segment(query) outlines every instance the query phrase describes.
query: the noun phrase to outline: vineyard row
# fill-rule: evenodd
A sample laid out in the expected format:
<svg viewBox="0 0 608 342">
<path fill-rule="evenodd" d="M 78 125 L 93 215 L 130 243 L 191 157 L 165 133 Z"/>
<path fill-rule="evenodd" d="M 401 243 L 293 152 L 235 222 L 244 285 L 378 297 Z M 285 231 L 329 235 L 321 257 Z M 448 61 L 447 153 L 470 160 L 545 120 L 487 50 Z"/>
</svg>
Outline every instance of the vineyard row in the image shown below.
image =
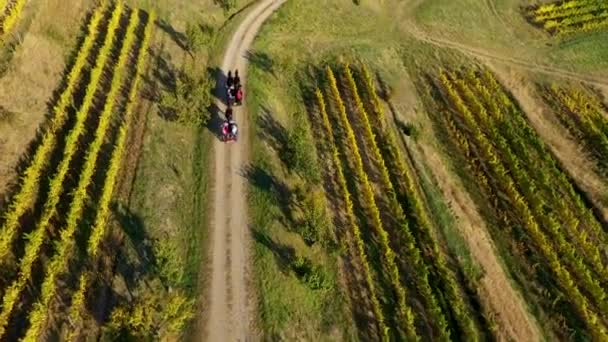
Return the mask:
<svg viewBox="0 0 608 342">
<path fill-rule="evenodd" d="M 603 319 L 606 315 L 605 293 L 603 281 L 606 274 L 602 253 L 597 248 L 597 239 L 603 239 L 604 235 L 590 209 L 584 206 L 546 148 L 539 141 L 519 111 L 492 76 L 486 72 L 485 77 L 479 78 L 473 71 L 463 76 L 444 70 L 440 75 L 441 85 L 453 115 L 446 120 L 446 127 L 475 171 L 480 183 L 494 196 L 501 193 L 508 197 L 508 203 L 501 208 L 495 205 L 505 198 L 493 197 L 492 202 L 499 213 L 509 216 L 510 223 L 519 222 L 526 228 L 527 238 L 531 239 L 535 250 L 568 296 L 569 303 L 575 307 L 578 313 L 587 323 L 589 328 L 597 338 L 605 338 L 606 331 Z M 547 211 L 548 206 L 554 206 L 555 210 Z M 536 148 L 528 152 L 529 146 Z M 552 177 L 559 182 L 551 182 Z"/>
</svg>

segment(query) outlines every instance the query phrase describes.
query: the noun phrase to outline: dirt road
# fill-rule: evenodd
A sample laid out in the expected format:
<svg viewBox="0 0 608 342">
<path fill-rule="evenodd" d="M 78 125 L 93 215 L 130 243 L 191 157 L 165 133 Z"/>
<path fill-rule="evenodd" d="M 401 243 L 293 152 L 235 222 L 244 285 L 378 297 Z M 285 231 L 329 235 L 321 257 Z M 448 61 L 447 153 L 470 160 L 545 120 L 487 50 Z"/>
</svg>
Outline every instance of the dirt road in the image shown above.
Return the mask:
<svg viewBox="0 0 608 342">
<path fill-rule="evenodd" d="M 252 305 L 248 301 L 247 284 L 249 235 L 247 221 L 247 205 L 246 182 L 242 174 L 248 159 L 248 121 L 245 102 L 243 106 L 235 108 L 234 116 L 239 126 L 239 139 L 238 143 L 226 144 L 217 139 L 214 145 L 213 172 L 214 176 L 211 218 L 211 258 L 212 268 L 209 295 L 209 307 L 205 307 L 207 322 L 202 340 L 215 342 L 244 341 L 248 340 Z M 238 69 L 246 92 L 246 70 L 247 64 L 246 53 L 263 23 L 285 0 L 263 0 L 252 10 L 238 27 L 226 49 L 221 67 L 224 76 L 230 70 Z M 219 100 L 217 104 L 223 113 L 226 106 Z M 221 97 L 225 94 L 222 89 L 217 97 Z"/>
<path fill-rule="evenodd" d="M 495 63 L 499 63 L 517 68 L 567 79 L 575 81 L 585 82 L 597 86 L 608 86 L 608 82 L 604 78 L 570 71 L 562 69 L 552 66 L 535 63 L 514 57 L 508 57 L 495 54 L 483 49 L 456 42 L 446 39 L 430 35 L 412 24 L 410 24 L 408 30 L 415 38 L 440 47 L 453 49 L 469 55 L 484 61 L 490 61 Z"/>
<path fill-rule="evenodd" d="M 585 82 L 600 87 L 608 87 L 608 82 L 604 77 L 580 73 L 562 69 L 558 67 L 550 65 L 537 63 L 516 57 L 500 55 L 476 46 L 461 43 L 436 35 L 430 34 L 416 24 L 415 20 L 404 20 L 402 26 L 405 31 L 417 39 L 439 47 L 453 49 L 483 61 L 488 62 L 488 61 L 516 68 L 567 79 L 575 81 Z M 422 4 L 424 0 L 411 0 L 399 3 L 399 10 L 408 13 L 413 16 L 417 8 Z M 493 0 L 486 0 L 488 7 L 497 20 L 501 21 L 504 26 L 509 26 L 499 14 Z"/>
</svg>

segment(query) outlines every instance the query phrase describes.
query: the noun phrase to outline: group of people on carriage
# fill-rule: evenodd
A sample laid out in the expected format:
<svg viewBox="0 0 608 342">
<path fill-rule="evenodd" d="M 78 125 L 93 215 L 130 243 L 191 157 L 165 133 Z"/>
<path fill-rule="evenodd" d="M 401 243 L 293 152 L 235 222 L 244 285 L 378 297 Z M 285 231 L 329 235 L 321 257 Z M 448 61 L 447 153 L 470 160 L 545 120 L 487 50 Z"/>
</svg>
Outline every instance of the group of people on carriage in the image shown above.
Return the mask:
<svg viewBox="0 0 608 342">
<path fill-rule="evenodd" d="M 235 73 L 233 78 L 231 70 L 228 73 L 226 85 L 228 105 L 230 106 L 235 105 L 242 105 L 243 93 L 242 86 L 240 80 L 238 69 L 234 71 Z"/>
<path fill-rule="evenodd" d="M 233 105 L 241 105 L 243 98 L 243 92 L 238 70 L 235 70 L 234 78 L 232 75 L 232 71 L 228 71 L 228 75 L 226 85 L 227 108 L 225 114 L 225 120 L 222 126 L 222 137 L 224 141 L 236 141 L 237 139 L 238 127 L 233 117 Z"/>
</svg>

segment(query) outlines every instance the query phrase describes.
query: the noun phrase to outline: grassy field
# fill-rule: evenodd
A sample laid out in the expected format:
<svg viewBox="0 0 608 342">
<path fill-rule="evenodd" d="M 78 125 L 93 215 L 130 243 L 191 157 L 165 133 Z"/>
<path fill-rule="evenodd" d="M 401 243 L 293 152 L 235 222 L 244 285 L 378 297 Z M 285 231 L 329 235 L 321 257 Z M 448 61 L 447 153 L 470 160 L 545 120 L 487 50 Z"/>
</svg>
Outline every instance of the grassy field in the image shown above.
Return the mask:
<svg viewBox="0 0 608 342">
<path fill-rule="evenodd" d="M 525 8 L 539 3 L 531 0 L 523 1 L 506 0 L 490 1 L 463 0 L 459 1 L 440 0 L 436 1 L 423 1 L 414 11 L 415 24 L 421 26 L 429 35 L 468 45 L 507 58 L 516 58 L 543 65 L 549 64 L 568 70 L 587 73 L 598 72 L 604 75 L 606 61 L 600 57 L 606 53 L 605 45 L 600 42 L 606 39 L 608 31 L 603 31 L 556 37 L 551 36 L 527 22 Z"/>
</svg>

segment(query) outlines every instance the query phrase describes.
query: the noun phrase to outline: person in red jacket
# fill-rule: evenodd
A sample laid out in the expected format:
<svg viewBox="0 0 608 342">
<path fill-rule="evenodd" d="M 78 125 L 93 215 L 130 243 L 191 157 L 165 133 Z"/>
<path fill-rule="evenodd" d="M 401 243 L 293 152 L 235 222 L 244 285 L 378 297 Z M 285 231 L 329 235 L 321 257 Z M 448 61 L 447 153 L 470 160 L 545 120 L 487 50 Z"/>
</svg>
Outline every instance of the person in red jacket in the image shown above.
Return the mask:
<svg viewBox="0 0 608 342">
<path fill-rule="evenodd" d="M 237 105 L 242 105 L 243 95 L 243 91 L 241 86 L 239 85 L 237 88 L 236 95 L 236 97 L 235 95 Z"/>
</svg>

